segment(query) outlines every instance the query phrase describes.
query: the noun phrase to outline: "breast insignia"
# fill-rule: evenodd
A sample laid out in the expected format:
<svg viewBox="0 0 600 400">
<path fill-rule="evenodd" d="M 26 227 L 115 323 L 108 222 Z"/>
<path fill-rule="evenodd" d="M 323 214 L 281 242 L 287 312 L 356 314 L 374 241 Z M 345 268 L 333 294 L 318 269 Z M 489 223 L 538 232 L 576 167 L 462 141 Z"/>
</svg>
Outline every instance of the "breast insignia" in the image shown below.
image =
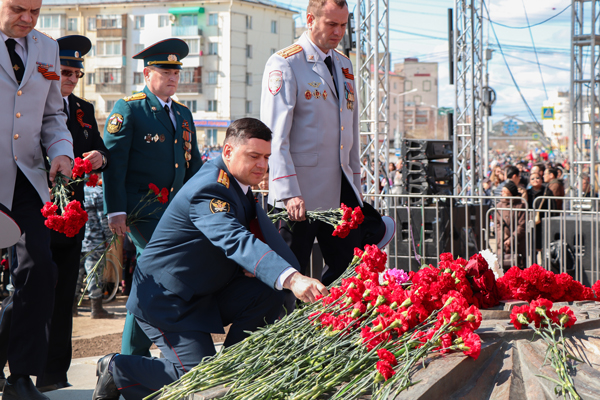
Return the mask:
<svg viewBox="0 0 600 400">
<path fill-rule="evenodd" d="M 303 47 L 297 44 L 294 44 L 284 49 L 276 53 L 284 58 L 288 58 L 293 55 L 303 51 Z"/>
<path fill-rule="evenodd" d="M 123 100 L 127 102 L 131 101 L 144 99 L 147 97 L 146 93 L 142 92 L 139 92 L 127 97 L 124 97 Z"/>
<path fill-rule="evenodd" d="M 230 206 L 227 202 L 213 198 L 210 202 L 209 208 L 212 213 L 227 212 L 231 211 L 230 210 Z"/>
<path fill-rule="evenodd" d="M 229 189 L 230 183 L 229 178 L 227 174 L 224 170 L 220 170 L 219 175 L 217 182 L 222 184 L 228 189 Z"/>
</svg>

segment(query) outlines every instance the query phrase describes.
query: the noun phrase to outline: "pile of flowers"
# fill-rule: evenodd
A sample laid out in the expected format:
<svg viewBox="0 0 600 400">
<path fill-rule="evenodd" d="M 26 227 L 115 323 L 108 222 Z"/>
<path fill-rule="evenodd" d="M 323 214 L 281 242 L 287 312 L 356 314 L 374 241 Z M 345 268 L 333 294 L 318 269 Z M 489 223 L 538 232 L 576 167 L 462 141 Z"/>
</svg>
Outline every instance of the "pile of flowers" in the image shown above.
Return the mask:
<svg viewBox="0 0 600 400">
<path fill-rule="evenodd" d="M 306 211 L 306 219 L 311 223 L 315 221 L 320 221 L 333 226 L 334 228 L 333 236 L 343 238 L 347 237 L 350 232 L 350 230 L 355 229 L 364 221 L 364 216 L 360 207 L 351 208 L 342 203 L 340 208 L 336 209 L 332 209 L 325 211 Z M 286 210 L 277 213 L 269 214 L 270 219 L 274 223 L 281 220 L 289 223 L 289 216 Z"/>
<path fill-rule="evenodd" d="M 597 300 L 594 292 L 599 293 L 600 287 L 600 281 L 595 284 L 592 288 L 587 287 L 575 280 L 567 273 L 556 274 L 536 264 L 522 270 L 517 267 L 513 267 L 506 272 L 505 275 L 497 280 L 497 286 L 502 300 L 515 299 L 529 302 L 536 299 L 543 298 L 556 302 L 565 302 L 585 300 Z"/>
<path fill-rule="evenodd" d="M 563 334 L 564 329 L 574 325 L 577 320 L 572 310 L 568 307 L 563 307 L 558 310 L 552 310 L 553 303 L 546 299 L 542 298 L 520 307 L 514 307 L 511 313 L 511 321 L 517 330 L 530 326 L 538 336 L 548 344 L 547 357 L 558 376 L 558 380 L 542 375 L 537 375 L 558 384 L 555 389 L 556 394 L 561 395 L 565 398 L 576 399 L 581 399 L 573 385 L 571 373 L 575 368 L 569 360 L 582 362 L 569 352 Z"/>
<path fill-rule="evenodd" d="M 345 275 L 331 285 L 329 295 L 299 309 L 277 322 L 258 330 L 245 340 L 221 351 L 215 356 L 205 360 L 178 381 L 154 395 L 162 399 L 179 399 L 193 393 L 221 385 L 231 387 L 224 399 L 266 398 L 303 400 L 325 396 L 332 399 L 355 399 L 370 392 L 373 400 L 392 398 L 413 384 L 410 378 L 420 360 L 432 354 L 460 351 L 476 359 L 482 349 L 479 337 L 474 331 L 479 327 L 482 316 L 476 305 L 471 280 L 480 288 L 481 298 L 490 298 L 485 283 L 485 259 L 455 260 L 448 253 L 437 268 L 430 266 L 408 275 L 402 270 L 385 270 L 387 255 L 375 246 L 366 246 L 364 251 L 356 249 L 354 258 Z"/>
<path fill-rule="evenodd" d="M 56 173 L 55 184 L 51 191 L 52 202 L 46 202 L 41 211 L 45 219 L 45 225 L 50 229 L 64 234 L 68 237 L 73 237 L 78 234 L 88 220 L 88 215 L 83 209 L 80 202 L 76 200 L 70 200 L 70 194 L 74 185 L 81 182 L 85 182 L 89 186 L 95 186 L 98 180 L 98 176 L 94 174 L 85 179 L 85 173 L 89 174 L 92 170 L 92 165 L 90 161 L 86 159 L 82 159 L 78 157 L 74 161 L 72 180 L 60 173 Z"/>
</svg>

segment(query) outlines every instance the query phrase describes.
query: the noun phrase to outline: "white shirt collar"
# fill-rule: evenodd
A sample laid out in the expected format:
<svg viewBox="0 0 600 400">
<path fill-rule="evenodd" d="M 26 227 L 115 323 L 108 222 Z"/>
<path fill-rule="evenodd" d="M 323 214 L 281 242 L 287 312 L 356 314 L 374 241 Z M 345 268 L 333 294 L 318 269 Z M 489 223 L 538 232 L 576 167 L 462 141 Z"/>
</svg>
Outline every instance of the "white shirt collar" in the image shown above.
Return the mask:
<svg viewBox="0 0 600 400">
<path fill-rule="evenodd" d="M 27 42 L 26 37 L 21 37 L 23 38 L 13 38 L 17 43 L 23 47 L 23 49 L 27 49 L 26 44 L 27 46 Z M 0 36 L 2 37 L 2 41 L 5 42 L 6 42 L 6 40 L 10 38 L 10 37 L 6 35 L 2 32 L 0 30 Z"/>
<path fill-rule="evenodd" d="M 330 48 L 327 53 L 324 53 L 310 38 L 310 36 L 307 31 L 306 35 L 308 40 L 317 52 L 320 58 L 324 61 L 326 57 L 331 55 L 332 51 Z"/>
<path fill-rule="evenodd" d="M 165 102 L 159 97 L 155 95 L 158 100 L 160 103 L 162 108 L 164 108 L 165 105 L 168 105 L 170 110 L 172 108 L 171 103 L 172 105 L 172 99 L 169 97 L 167 102 Z"/>
<path fill-rule="evenodd" d="M 250 186 L 249 185 L 245 185 L 240 182 L 235 178 L 234 178 L 239 185 L 242 190 L 245 193 L 243 194 L 247 194 Z"/>
</svg>

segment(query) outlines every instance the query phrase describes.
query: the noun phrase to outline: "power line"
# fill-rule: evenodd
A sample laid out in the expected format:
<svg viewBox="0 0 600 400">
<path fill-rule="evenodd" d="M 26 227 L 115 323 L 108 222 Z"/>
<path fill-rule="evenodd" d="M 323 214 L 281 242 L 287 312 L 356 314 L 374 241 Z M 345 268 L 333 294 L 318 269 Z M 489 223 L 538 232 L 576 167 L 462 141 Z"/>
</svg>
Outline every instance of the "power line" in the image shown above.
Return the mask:
<svg viewBox="0 0 600 400">
<path fill-rule="evenodd" d="M 488 14 L 488 18 L 484 18 L 487 20 L 492 24 L 500 26 L 511 29 L 529 29 L 532 27 L 538 26 L 547 22 L 559 16 L 560 15 L 570 7 L 571 7 L 571 3 L 558 13 L 550 17 L 545 20 L 535 24 L 529 25 L 529 22 L 527 21 L 528 26 L 520 27 L 511 26 L 492 21 L 489 17 L 489 11 Z"/>
<path fill-rule="evenodd" d="M 505 54 L 505 56 L 529 63 L 534 64 L 538 64 L 543 66 L 547 68 L 550 68 L 562 71 L 570 72 L 570 68 L 563 68 L 547 64 L 545 64 L 537 62 L 516 56 L 508 54 Z"/>
<path fill-rule="evenodd" d="M 522 3 L 524 10 L 526 21 L 529 27 L 529 32 L 537 64 L 545 94 L 546 94 L 546 99 L 548 99 L 548 96 L 543 76 L 541 69 L 541 65 L 540 65 L 538 56 L 533 36 L 530 25 L 524 0 L 522 0 Z"/>
<path fill-rule="evenodd" d="M 513 83 L 524 103 L 527 109 L 530 116 L 537 126 L 537 127 L 540 132 L 544 132 L 536 116 L 531 109 L 519 87 L 507 61 L 497 35 L 494 27 L 492 23 L 491 25 L 492 31 L 496 40 L 498 47 Z M 490 18 L 489 11 L 485 1 L 482 1 L 488 15 L 488 19 Z"/>
</svg>

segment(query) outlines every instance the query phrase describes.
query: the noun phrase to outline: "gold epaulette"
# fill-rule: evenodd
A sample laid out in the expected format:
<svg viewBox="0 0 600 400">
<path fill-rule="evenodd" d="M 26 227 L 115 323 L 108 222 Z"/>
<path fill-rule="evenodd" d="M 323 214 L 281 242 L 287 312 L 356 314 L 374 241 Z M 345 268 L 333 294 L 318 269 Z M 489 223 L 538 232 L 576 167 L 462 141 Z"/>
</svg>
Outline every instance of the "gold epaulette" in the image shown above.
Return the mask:
<svg viewBox="0 0 600 400">
<path fill-rule="evenodd" d="M 349 57 L 344 54 L 345 53 L 338 51 L 340 50 L 334 49 L 335 51 L 347 59 L 349 59 Z"/>
<path fill-rule="evenodd" d="M 147 97 L 146 93 L 142 92 L 139 92 L 127 97 L 124 97 L 123 99 L 124 101 L 129 102 L 129 101 L 145 99 Z"/>
<path fill-rule="evenodd" d="M 172 99 L 172 101 L 184 107 L 188 108 L 186 105 L 176 100 Z"/>
<path fill-rule="evenodd" d="M 303 47 L 297 44 L 294 44 L 284 49 L 277 52 L 277 54 L 283 57 L 283 58 L 287 58 L 302 51 L 303 51 Z"/>
<path fill-rule="evenodd" d="M 53 38 L 53 37 L 46 33 L 38 30 L 37 29 L 33 29 L 36 31 L 42 34 L 55 41 L 57 40 Z"/>
</svg>

